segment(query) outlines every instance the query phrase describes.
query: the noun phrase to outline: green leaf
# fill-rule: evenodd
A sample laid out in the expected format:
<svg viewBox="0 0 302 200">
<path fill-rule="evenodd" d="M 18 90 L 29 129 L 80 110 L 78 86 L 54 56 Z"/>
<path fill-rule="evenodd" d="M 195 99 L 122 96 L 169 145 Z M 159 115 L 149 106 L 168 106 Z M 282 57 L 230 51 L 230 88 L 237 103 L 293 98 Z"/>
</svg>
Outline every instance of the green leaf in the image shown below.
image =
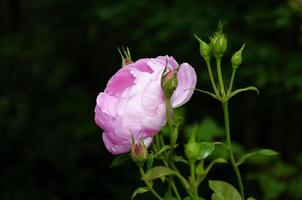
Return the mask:
<svg viewBox="0 0 302 200">
<path fill-rule="evenodd" d="M 214 143 L 206 142 L 201 142 L 200 145 L 200 152 L 199 159 L 203 160 L 204 159 L 208 157 L 214 150 L 215 149 L 215 145 Z"/>
<path fill-rule="evenodd" d="M 110 167 L 112 168 L 120 165 L 125 162 L 129 160 L 130 158 L 129 154 L 121 154 L 123 155 L 119 155 L 114 158 L 112 162 Z"/>
<path fill-rule="evenodd" d="M 229 98 L 230 98 L 242 92 L 250 91 L 254 91 L 258 93 L 256 94 L 259 94 L 259 90 L 254 86 L 249 86 L 249 87 L 238 89 L 232 92 Z"/>
<path fill-rule="evenodd" d="M 214 194 L 212 196 L 212 200 L 242 200 L 242 199 L 238 191 L 230 184 L 226 182 L 222 181 L 209 181 L 209 186 L 214 192 Z"/>
<path fill-rule="evenodd" d="M 165 176 L 173 174 L 175 174 L 175 172 L 169 168 L 167 167 L 162 166 L 158 166 L 153 168 L 148 171 L 147 172 L 144 178 L 145 180 L 149 181 Z"/>
<path fill-rule="evenodd" d="M 222 196 L 220 195 L 222 194 L 214 193 L 213 193 L 211 197 L 212 200 L 224 200 L 224 197 Z"/>
<path fill-rule="evenodd" d="M 193 199 L 189 196 L 188 196 L 183 199 L 184 200 L 191 200 Z M 197 200 L 205 200 L 205 199 L 201 197 L 197 197 Z"/>
<path fill-rule="evenodd" d="M 137 194 L 141 194 L 149 191 L 150 190 L 146 187 L 140 187 L 138 188 L 134 191 L 131 199 L 133 199 Z"/>
<path fill-rule="evenodd" d="M 181 162 L 189 165 L 188 161 L 183 158 L 182 156 L 174 155 L 173 157 L 173 161 L 177 162 Z"/>
<path fill-rule="evenodd" d="M 251 197 L 250 197 L 246 200 L 257 200 L 255 198 Z"/>
<path fill-rule="evenodd" d="M 249 158 L 256 155 L 272 156 L 278 155 L 279 153 L 273 150 L 269 149 L 260 149 L 262 150 L 258 150 L 254 152 L 248 153 L 242 156 L 237 163 L 238 166 L 242 164 Z"/>
</svg>

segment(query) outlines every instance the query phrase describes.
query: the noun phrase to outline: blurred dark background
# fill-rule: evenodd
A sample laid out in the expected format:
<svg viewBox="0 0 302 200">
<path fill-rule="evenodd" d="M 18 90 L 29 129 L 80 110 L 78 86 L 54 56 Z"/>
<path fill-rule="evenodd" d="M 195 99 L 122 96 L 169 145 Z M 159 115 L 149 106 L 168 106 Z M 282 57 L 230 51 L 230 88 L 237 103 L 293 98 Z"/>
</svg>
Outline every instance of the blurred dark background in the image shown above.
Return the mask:
<svg viewBox="0 0 302 200">
<path fill-rule="evenodd" d="M 248 195 L 261 199 L 302 199 L 302 150 L 301 146 L 302 132 L 302 0 L 206 0 L 202 1 L 184 0 L 167 1 L 127 0 L 122 1 L 102 0 L 0 0 L 0 173 L 0 200 L 26 199 L 63 200 L 129 199 L 136 187 L 142 184 L 134 164 L 129 162 L 122 166 L 110 169 L 110 164 L 113 157 L 106 150 L 101 139 L 101 130 L 96 127 L 93 120 L 96 95 L 104 89 L 108 80 L 120 67 L 121 61 L 116 47 L 129 46 L 134 60 L 144 57 L 155 57 L 159 55 L 173 55 L 178 62 L 188 62 L 195 67 L 199 77 L 198 88 L 208 90 L 210 86 L 205 65 L 199 54 L 198 44 L 193 35 L 195 33 L 205 40 L 216 30 L 217 24 L 220 20 L 225 22 L 224 30 L 228 38 L 228 49 L 223 62 L 225 72 L 229 75 L 230 67 L 229 57 L 245 43 L 244 62 L 237 74 L 236 87 L 255 85 L 260 89 L 260 95 L 246 94 L 234 98 L 230 105 L 232 130 L 234 139 L 248 150 L 259 147 L 269 147 L 282 153 L 278 159 L 264 165 L 243 169 Z M 211 118 L 220 128 L 223 124 L 221 106 L 203 94 L 195 93 L 192 99 L 186 106 L 187 124 L 202 123 L 204 118 Z M 230 168 L 225 176 L 232 179 L 233 174 Z M 256 170 L 254 174 L 248 174 L 248 170 Z M 141 199 L 151 198 L 143 194 Z"/>
</svg>

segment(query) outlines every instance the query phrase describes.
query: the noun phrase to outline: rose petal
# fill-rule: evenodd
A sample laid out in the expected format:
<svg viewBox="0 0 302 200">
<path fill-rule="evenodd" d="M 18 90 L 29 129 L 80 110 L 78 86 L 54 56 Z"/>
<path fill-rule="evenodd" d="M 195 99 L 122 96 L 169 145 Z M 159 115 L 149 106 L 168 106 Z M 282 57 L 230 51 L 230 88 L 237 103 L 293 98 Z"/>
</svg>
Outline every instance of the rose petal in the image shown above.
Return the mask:
<svg viewBox="0 0 302 200">
<path fill-rule="evenodd" d="M 179 107 L 187 102 L 191 97 L 194 91 L 195 85 L 196 87 L 197 77 L 195 71 L 188 63 L 183 63 L 181 65 L 177 75 L 178 81 L 178 86 L 174 92 L 172 98 L 171 97 L 172 106 L 175 108 Z"/>
<path fill-rule="evenodd" d="M 123 93 L 126 88 L 131 87 L 134 83 L 135 77 L 130 73 L 131 69 L 130 67 L 126 66 L 119 70 L 109 81 L 105 90 L 105 94 L 106 93 L 112 96 L 119 96 Z"/>
</svg>

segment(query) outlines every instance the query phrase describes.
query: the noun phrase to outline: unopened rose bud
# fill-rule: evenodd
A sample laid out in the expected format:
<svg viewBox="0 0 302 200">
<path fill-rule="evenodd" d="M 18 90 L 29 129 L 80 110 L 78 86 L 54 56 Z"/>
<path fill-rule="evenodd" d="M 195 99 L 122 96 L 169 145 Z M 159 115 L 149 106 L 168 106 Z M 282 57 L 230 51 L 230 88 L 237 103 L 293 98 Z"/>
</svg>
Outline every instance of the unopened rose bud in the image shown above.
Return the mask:
<svg viewBox="0 0 302 200">
<path fill-rule="evenodd" d="M 216 33 L 211 40 L 211 46 L 214 56 L 218 59 L 220 59 L 223 55 L 227 48 L 227 40 L 225 36 L 223 35 L 225 34 L 220 33 Z"/>
<path fill-rule="evenodd" d="M 196 35 L 194 35 L 197 40 L 199 41 L 200 47 L 200 53 L 203 58 L 207 61 L 210 60 L 211 54 L 211 49 L 210 45 L 209 45 L 203 41 Z"/>
<path fill-rule="evenodd" d="M 185 146 L 185 154 L 188 159 L 190 162 L 194 162 L 199 158 L 200 152 L 200 143 L 197 143 L 196 140 L 196 132 L 197 127 L 195 127 L 190 136 L 190 138 L 188 142 Z"/>
<path fill-rule="evenodd" d="M 122 61 L 122 67 L 126 67 L 125 66 L 130 64 L 134 62 L 131 60 L 131 56 L 129 48 L 127 46 L 126 51 L 123 47 L 122 50 L 122 52 L 118 47 L 118 51 L 121 57 Z"/>
<path fill-rule="evenodd" d="M 221 58 L 226 50 L 227 48 L 227 40 L 222 30 L 223 24 L 220 23 L 218 26 L 218 30 L 211 39 L 211 48 L 213 53 L 216 58 L 217 59 L 221 59 Z"/>
<path fill-rule="evenodd" d="M 168 69 L 168 72 L 162 76 L 161 82 L 161 86 L 164 92 L 166 98 L 170 99 L 173 94 L 174 90 L 176 89 L 178 85 L 177 72 L 170 69 Z"/>
<path fill-rule="evenodd" d="M 143 142 L 142 140 L 142 142 L 134 144 L 132 144 L 131 151 L 131 156 L 133 160 L 133 161 L 137 163 L 137 165 L 142 166 L 147 158 L 148 151 L 146 147 Z"/>
<path fill-rule="evenodd" d="M 185 145 L 185 154 L 189 161 L 193 161 L 193 162 L 197 160 L 199 156 L 200 152 L 200 144 L 194 141 L 195 142 L 190 142 Z"/>
<path fill-rule="evenodd" d="M 242 52 L 245 46 L 245 43 L 241 48 L 241 49 L 234 53 L 231 59 L 231 61 L 233 69 L 237 69 L 238 67 L 242 62 Z"/>
</svg>

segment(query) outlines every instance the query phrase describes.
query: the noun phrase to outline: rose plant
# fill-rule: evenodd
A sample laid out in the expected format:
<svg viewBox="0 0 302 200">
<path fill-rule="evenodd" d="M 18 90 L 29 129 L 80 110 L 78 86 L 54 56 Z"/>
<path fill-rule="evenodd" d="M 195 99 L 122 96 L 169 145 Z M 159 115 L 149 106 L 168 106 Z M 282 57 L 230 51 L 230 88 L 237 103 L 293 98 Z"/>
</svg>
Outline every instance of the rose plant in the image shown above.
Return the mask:
<svg viewBox="0 0 302 200">
<path fill-rule="evenodd" d="M 254 86 L 233 90 L 233 86 L 236 73 L 242 62 L 242 54 L 245 44 L 231 57 L 232 72 L 228 86 L 226 88 L 222 71 L 221 60 L 228 46 L 226 37 L 222 31 L 222 25 L 218 25 L 218 30 L 210 39 L 208 44 L 195 35 L 200 45 L 200 53 L 206 64 L 213 92 L 195 89 L 197 78 L 194 69 L 188 63 L 178 64 L 173 57 L 165 56 L 159 56 L 155 58 L 145 58 L 132 62 L 128 48 L 120 53 L 122 57 L 122 67 L 109 81 L 104 91 L 99 94 L 96 101 L 95 114 L 95 122 L 103 131 L 103 141 L 108 151 L 115 155 L 121 154 L 113 161 L 113 165 L 117 165 L 127 158 L 131 157 L 138 167 L 143 180 L 146 186 L 137 188 L 134 192 L 132 198 L 141 193 L 150 192 L 159 200 L 199 200 L 203 199 L 199 193 L 199 186 L 206 179 L 209 172 L 215 164 L 224 163 L 230 163 L 233 168 L 237 181 L 239 192 L 232 185 L 225 181 L 209 180 L 209 186 L 213 191 L 212 200 L 246 200 L 242 178 L 239 168 L 247 159 L 255 155 L 278 155 L 275 151 L 268 149 L 262 149 L 248 153 L 239 158 L 235 157 L 232 148 L 228 106 L 229 100 L 239 93 L 251 90 L 259 92 Z M 192 130 L 188 142 L 183 145 L 184 154 L 180 154 L 174 150 L 178 147 L 179 122 L 174 119 L 173 109 L 183 105 L 191 98 L 194 91 L 198 91 L 209 95 L 222 104 L 225 127 L 225 141 L 207 142 L 196 141 L 197 130 Z M 217 157 L 208 162 L 204 162 L 212 153 L 217 145 L 221 145 L 228 154 L 228 159 Z M 164 194 L 159 194 L 154 187 L 154 182 L 160 179 L 168 186 Z M 180 163 L 188 166 L 189 176 L 178 168 Z M 166 124 L 169 131 L 167 136 L 161 131 Z M 216 62 L 216 70 L 212 69 L 211 60 Z M 254 199 L 250 197 L 248 200 Z"/>
</svg>

